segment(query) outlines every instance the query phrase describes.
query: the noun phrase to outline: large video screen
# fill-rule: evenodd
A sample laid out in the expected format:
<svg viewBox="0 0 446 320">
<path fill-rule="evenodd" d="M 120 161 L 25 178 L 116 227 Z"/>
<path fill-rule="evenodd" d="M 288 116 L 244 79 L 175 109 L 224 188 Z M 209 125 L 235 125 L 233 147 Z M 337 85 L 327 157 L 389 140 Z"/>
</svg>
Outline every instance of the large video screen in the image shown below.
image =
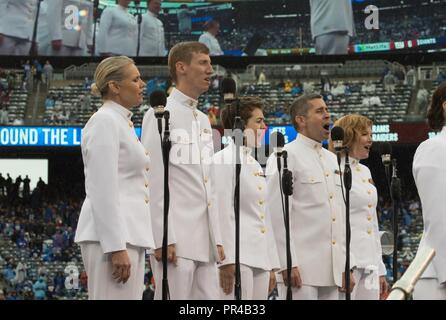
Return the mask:
<svg viewBox="0 0 446 320">
<path fill-rule="evenodd" d="M 209 47 L 213 56 L 256 56 L 318 54 L 322 55 L 376 52 L 427 51 L 443 50 L 446 46 L 446 0 L 427 1 L 409 0 L 248 0 L 231 1 L 217 0 L 212 1 L 194 0 L 180 2 L 176 1 L 146 0 L 138 1 L 120 0 L 1 0 L 0 5 L 0 55 L 20 55 L 37 54 L 41 56 L 105 56 L 116 55 L 161 57 L 167 55 L 170 48 L 180 41 L 201 41 Z"/>
</svg>

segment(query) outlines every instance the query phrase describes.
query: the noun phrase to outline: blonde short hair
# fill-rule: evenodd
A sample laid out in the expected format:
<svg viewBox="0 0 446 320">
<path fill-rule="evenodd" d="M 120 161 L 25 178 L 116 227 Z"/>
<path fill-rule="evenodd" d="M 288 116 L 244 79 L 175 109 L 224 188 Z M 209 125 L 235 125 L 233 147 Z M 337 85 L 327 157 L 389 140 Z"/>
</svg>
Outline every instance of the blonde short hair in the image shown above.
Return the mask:
<svg viewBox="0 0 446 320">
<path fill-rule="evenodd" d="M 340 126 L 344 131 L 344 135 L 343 146 L 350 148 L 352 147 L 354 143 L 360 135 L 368 129 L 372 127 L 373 123 L 370 119 L 364 116 L 357 114 L 351 114 L 342 117 L 336 121 L 335 120 L 334 126 Z M 329 141 L 329 150 L 333 152 L 334 150 L 333 142 L 330 136 Z"/>
<path fill-rule="evenodd" d="M 175 82 L 177 81 L 176 66 L 176 62 L 183 62 L 189 65 L 192 59 L 193 53 L 203 53 L 209 55 L 210 51 L 206 45 L 202 43 L 194 41 L 189 42 L 181 42 L 172 47 L 169 53 L 168 58 L 168 65 L 171 78 Z"/>
<path fill-rule="evenodd" d="M 125 56 L 115 56 L 104 59 L 100 62 L 96 69 L 94 76 L 94 82 L 91 87 L 91 91 L 93 95 L 103 97 L 107 95 L 109 88 L 109 81 L 122 81 L 125 77 L 125 67 L 130 64 L 134 64 L 134 61 L 132 59 Z"/>
</svg>

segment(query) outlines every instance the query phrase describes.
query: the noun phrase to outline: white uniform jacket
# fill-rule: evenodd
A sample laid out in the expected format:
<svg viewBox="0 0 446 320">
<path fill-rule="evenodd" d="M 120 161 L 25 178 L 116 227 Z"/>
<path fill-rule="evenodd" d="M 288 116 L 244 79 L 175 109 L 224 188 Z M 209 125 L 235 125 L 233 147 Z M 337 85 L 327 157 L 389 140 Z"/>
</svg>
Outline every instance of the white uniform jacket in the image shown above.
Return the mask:
<svg viewBox="0 0 446 320">
<path fill-rule="evenodd" d="M 422 238 L 419 245 L 420 248 L 424 246 L 432 248 L 436 251 L 435 257 L 424 273 L 422 278 L 437 278 L 439 283 L 446 283 L 446 218 L 444 202 L 446 198 L 446 189 L 444 185 L 446 178 L 446 127 L 444 127 L 438 136 L 427 140 L 420 144 L 415 154 L 413 164 L 413 174 L 420 198 L 422 209 L 424 229 Z"/>
<path fill-rule="evenodd" d="M 350 248 L 354 255 L 357 267 L 372 271 L 376 271 L 381 276 L 386 274 L 386 269 L 382 259 L 382 253 L 376 208 L 378 200 L 377 190 L 373 183 L 371 174 L 369 168 L 361 164 L 356 159 L 350 158 L 350 164 L 352 172 L 352 188 L 350 191 L 350 215 L 351 237 Z M 341 167 L 343 170 L 345 162 L 345 158 L 342 158 Z"/>
<path fill-rule="evenodd" d="M 167 52 L 165 46 L 165 39 L 163 23 L 155 15 L 149 11 L 142 16 L 141 28 L 140 37 L 140 51 L 139 56 L 165 56 Z"/>
<path fill-rule="evenodd" d="M 299 134 L 295 140 L 284 147 L 288 154 L 288 166 L 293 175 L 293 194 L 290 198 L 290 229 L 292 265 L 299 267 L 301 278 L 304 285 L 313 286 L 342 286 L 342 274 L 345 268 L 345 206 L 337 194 L 340 187 L 336 156 L 322 147 L 320 143 Z M 276 155 L 272 154 L 268 160 L 267 173 L 267 196 L 268 214 L 271 215 L 282 269 L 286 269 L 286 251 L 285 232 L 277 169 Z M 355 266 L 354 258 L 351 254 L 351 267 Z"/>
<path fill-rule="evenodd" d="M 208 32 L 204 32 L 199 38 L 199 42 L 203 43 L 204 44 L 209 48 L 211 57 L 212 56 L 217 56 L 222 55 L 224 54 L 221 48 L 217 39 L 213 35 Z"/>
<path fill-rule="evenodd" d="M 38 0 L 0 0 L 0 34 L 8 36 L 31 41 L 37 12 L 37 6 Z"/>
<path fill-rule="evenodd" d="M 133 15 L 129 13 L 127 9 L 119 5 L 115 7 L 108 7 L 101 13 L 98 35 L 97 37 L 98 53 L 111 53 L 117 55 L 123 55 L 132 57 L 136 56 L 137 46 L 137 20 Z"/>
<path fill-rule="evenodd" d="M 75 238 L 75 242 L 92 241 L 99 241 L 105 253 L 126 249 L 126 244 L 147 248 L 153 248 L 154 244 L 149 201 L 148 174 L 150 168 L 150 157 L 137 137 L 131 119 L 132 113 L 125 108 L 111 101 L 106 101 L 102 107 L 89 119 L 83 131 L 81 147 L 84 165 L 86 196 L 81 211 Z"/>
<path fill-rule="evenodd" d="M 222 242 L 218 222 L 218 214 L 210 179 L 210 173 L 212 158 L 214 152 L 211 127 L 207 116 L 196 108 L 198 102 L 174 88 L 167 100 L 166 110 L 170 111 L 170 126 L 172 146 L 169 162 L 169 181 L 170 195 L 168 244 L 176 244 L 176 253 L 178 257 L 204 262 L 214 262 L 219 260 L 216 246 Z M 152 168 L 149 173 L 149 179 L 151 187 L 151 207 L 152 219 L 156 248 L 162 247 L 163 228 L 164 178 L 164 167 L 162 159 L 161 144 L 153 109 L 149 109 L 144 116 L 142 128 L 142 143 L 151 154 Z"/>
<path fill-rule="evenodd" d="M 240 157 L 242 162 L 240 177 L 240 262 L 250 267 L 262 269 L 267 271 L 278 270 L 280 266 L 270 217 L 266 211 L 266 180 L 262 169 L 260 165 L 251 154 L 251 148 L 241 147 Z M 222 265 L 235 263 L 235 221 L 234 204 L 236 149 L 235 145 L 231 139 L 228 146 L 214 155 L 213 162 L 213 177 L 212 181 L 215 185 L 214 191 L 218 198 L 218 210 L 223 242 L 226 258 Z"/>
<path fill-rule="evenodd" d="M 48 31 L 49 30 L 50 41 L 57 40 L 62 40 L 63 45 L 76 48 L 86 49 L 88 45 L 92 45 L 93 8 L 93 3 L 85 0 L 47 0 Z M 77 26 L 71 26 L 70 23 L 76 22 L 69 16 L 73 14 L 73 10 L 66 10 L 71 7 L 87 13 L 84 15 L 80 15 Z"/>
</svg>

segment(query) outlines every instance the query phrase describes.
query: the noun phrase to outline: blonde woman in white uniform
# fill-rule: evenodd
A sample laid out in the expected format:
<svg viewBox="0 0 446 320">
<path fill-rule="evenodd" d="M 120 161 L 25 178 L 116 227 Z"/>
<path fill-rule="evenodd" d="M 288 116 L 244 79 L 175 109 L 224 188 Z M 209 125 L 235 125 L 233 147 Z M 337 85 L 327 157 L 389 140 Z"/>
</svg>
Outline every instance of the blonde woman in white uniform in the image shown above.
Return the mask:
<svg viewBox="0 0 446 320">
<path fill-rule="evenodd" d="M 107 7 L 101 14 L 97 41 L 97 45 L 99 54 L 104 56 L 117 55 L 136 56 L 137 50 L 137 21 L 135 17 L 128 12 L 128 6 L 131 0 L 117 0 L 118 5 L 115 7 Z"/>
<path fill-rule="evenodd" d="M 352 171 L 352 188 L 350 192 L 351 250 L 355 257 L 357 266 L 354 272 L 356 283 L 351 295 L 353 300 L 378 300 L 387 293 L 386 269 L 382 259 L 382 254 L 376 209 L 378 199 L 377 192 L 372 180 L 370 170 L 358 161 L 368 159 L 372 141 L 372 121 L 363 116 L 354 114 L 345 116 L 336 121 L 333 125 L 341 127 L 344 131 L 344 146 L 349 148 L 350 163 Z M 345 166 L 345 153 L 341 158 L 341 169 Z M 332 141 L 329 140 L 330 150 L 334 151 Z"/>
<path fill-rule="evenodd" d="M 139 72 L 131 59 L 121 56 L 105 59 L 99 64 L 95 73 L 95 83 L 92 87 L 93 93 L 102 97 L 103 105 L 89 120 L 84 128 L 81 146 L 84 165 L 86 197 L 82 207 L 76 233 L 75 241 L 80 244 L 82 256 L 88 277 L 89 299 L 142 299 L 144 284 L 145 249 L 154 247 L 149 201 L 148 174 L 150 167 L 150 157 L 137 137 L 131 119 L 132 113 L 129 109 L 142 103 L 145 84 L 141 79 Z"/>
<path fill-rule="evenodd" d="M 245 142 L 240 151 L 241 166 L 240 181 L 240 257 L 242 300 L 266 300 L 269 294 L 276 285 L 275 271 L 279 269 L 279 260 L 270 218 L 266 211 L 266 182 L 262 168 L 253 155 L 253 148 L 260 146 L 265 127 L 262 100 L 252 97 L 245 97 L 240 100 L 240 115 L 245 124 Z M 226 257 L 219 268 L 221 299 L 234 299 L 235 261 L 235 218 L 234 207 L 235 167 L 236 146 L 231 139 L 228 146 L 213 156 L 213 182 L 215 183 L 218 200 L 219 217 Z M 235 107 L 223 109 L 221 116 L 224 128 L 229 130 L 233 127 L 235 112 Z"/>
</svg>

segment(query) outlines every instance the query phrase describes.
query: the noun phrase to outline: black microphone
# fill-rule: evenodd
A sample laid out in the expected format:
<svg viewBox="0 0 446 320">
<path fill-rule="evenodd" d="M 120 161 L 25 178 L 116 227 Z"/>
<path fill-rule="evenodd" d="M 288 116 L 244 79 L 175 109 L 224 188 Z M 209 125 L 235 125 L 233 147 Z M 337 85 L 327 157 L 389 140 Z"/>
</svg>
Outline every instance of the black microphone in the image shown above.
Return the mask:
<svg viewBox="0 0 446 320">
<path fill-rule="evenodd" d="M 292 172 L 288 170 L 287 159 L 288 155 L 286 150 L 282 150 L 282 156 L 284 160 L 284 170 L 283 174 L 282 183 L 283 191 L 286 196 L 291 196 L 293 193 L 293 183 Z"/>
<path fill-rule="evenodd" d="M 236 100 L 236 89 L 237 91 L 235 79 L 230 78 L 225 78 L 222 80 L 221 87 L 221 94 L 223 95 L 223 99 L 225 103 L 231 103 Z"/>
<path fill-rule="evenodd" d="M 397 175 L 397 161 L 398 160 L 394 159 L 392 161 L 392 179 L 391 188 L 392 196 L 395 201 L 400 201 L 401 199 L 401 184 L 400 180 Z"/>
<path fill-rule="evenodd" d="M 384 166 L 389 166 L 391 163 L 392 145 L 388 142 L 383 142 L 381 146 L 381 156 L 382 162 Z"/>
<path fill-rule="evenodd" d="M 154 114 L 157 119 L 158 123 L 158 129 L 160 136 L 162 132 L 162 121 L 165 111 L 165 106 L 167 101 L 165 92 L 160 90 L 156 90 L 151 93 L 150 98 L 150 104 L 154 110 Z"/>
<path fill-rule="evenodd" d="M 344 129 L 338 126 L 336 126 L 332 128 L 331 133 L 331 138 L 337 157 L 338 164 L 340 167 L 341 161 L 341 152 L 344 148 L 343 144 L 344 140 Z"/>
<path fill-rule="evenodd" d="M 275 131 L 271 133 L 270 138 L 270 145 L 273 146 L 273 151 L 276 155 L 277 161 L 277 167 L 280 174 L 281 168 L 281 163 L 280 158 L 282 157 L 283 149 L 283 148 L 285 144 L 285 139 L 282 133 L 277 131 Z"/>
</svg>

